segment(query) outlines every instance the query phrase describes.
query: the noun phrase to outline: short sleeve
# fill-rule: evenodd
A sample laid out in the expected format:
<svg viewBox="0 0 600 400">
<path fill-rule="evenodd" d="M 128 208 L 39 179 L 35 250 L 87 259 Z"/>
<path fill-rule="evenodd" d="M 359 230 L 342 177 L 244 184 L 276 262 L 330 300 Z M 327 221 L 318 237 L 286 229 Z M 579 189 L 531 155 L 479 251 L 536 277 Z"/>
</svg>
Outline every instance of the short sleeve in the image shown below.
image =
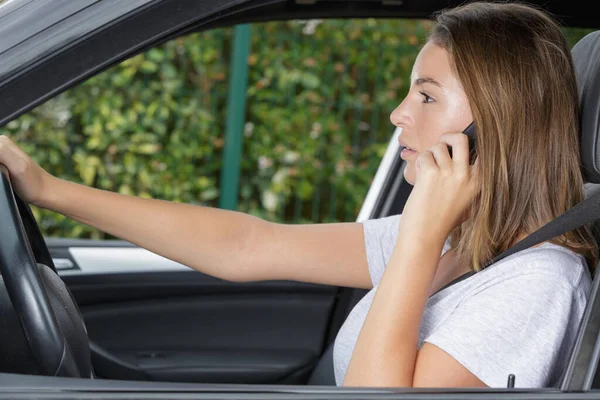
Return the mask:
<svg viewBox="0 0 600 400">
<path fill-rule="evenodd" d="M 362 221 L 369 272 L 374 287 L 377 286 L 381 280 L 386 267 L 390 259 L 396 243 L 398 235 L 399 226 L 401 219 L 401 214 L 381 218 Z M 450 248 L 449 237 L 445 242 L 441 256 Z"/>
<path fill-rule="evenodd" d="M 366 220 L 362 222 L 363 226 L 365 245 L 370 277 L 374 286 L 378 285 L 383 275 L 386 266 L 394 249 L 397 237 L 401 214 L 377 219 Z"/>
<path fill-rule="evenodd" d="M 449 354 L 487 385 L 494 388 L 506 387 L 509 374 L 515 374 L 515 387 L 534 388 L 553 386 L 561 376 L 565 361 L 565 354 L 569 354 L 587 298 L 555 275 L 540 273 L 525 273 L 516 276 L 501 278 L 474 293 L 466 296 L 448 318 L 439 324 L 424 341 L 434 344 Z"/>
</svg>

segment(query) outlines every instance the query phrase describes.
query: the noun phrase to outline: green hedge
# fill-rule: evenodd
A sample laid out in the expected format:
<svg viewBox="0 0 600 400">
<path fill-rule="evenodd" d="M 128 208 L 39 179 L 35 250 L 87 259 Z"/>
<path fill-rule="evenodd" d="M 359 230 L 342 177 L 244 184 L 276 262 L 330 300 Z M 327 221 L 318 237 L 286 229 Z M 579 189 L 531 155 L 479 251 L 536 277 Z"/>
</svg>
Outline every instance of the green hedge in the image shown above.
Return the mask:
<svg viewBox="0 0 600 400">
<path fill-rule="evenodd" d="M 406 93 L 412 63 L 427 34 L 430 21 L 367 20 L 343 20 L 271 22 L 252 26 L 249 74 L 240 185 L 239 210 L 270 220 L 293 223 L 351 221 L 355 219 L 393 130 L 388 115 Z M 13 121 L 0 131 L 11 136 L 43 167 L 53 174 L 69 180 L 120 193 L 217 207 L 219 200 L 220 176 L 224 138 L 232 29 L 228 28 L 188 35 L 147 51 L 100 74 Z M 33 208 L 44 235 L 96 239 L 113 237 L 49 211 Z M 567 31 L 572 44 L 587 31 Z"/>
</svg>

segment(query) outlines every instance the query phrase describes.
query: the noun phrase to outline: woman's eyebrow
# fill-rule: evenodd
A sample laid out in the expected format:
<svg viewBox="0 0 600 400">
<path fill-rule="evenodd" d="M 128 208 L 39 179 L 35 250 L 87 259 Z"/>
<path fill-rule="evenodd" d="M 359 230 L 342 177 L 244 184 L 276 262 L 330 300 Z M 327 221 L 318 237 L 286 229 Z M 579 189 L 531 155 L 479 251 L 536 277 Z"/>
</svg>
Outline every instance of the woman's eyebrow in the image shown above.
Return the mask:
<svg viewBox="0 0 600 400">
<path fill-rule="evenodd" d="M 426 77 L 422 78 L 420 78 L 416 79 L 415 84 L 417 85 L 421 85 L 425 83 L 430 83 L 435 85 L 441 88 L 443 88 L 443 87 L 439 82 L 432 78 Z"/>
</svg>

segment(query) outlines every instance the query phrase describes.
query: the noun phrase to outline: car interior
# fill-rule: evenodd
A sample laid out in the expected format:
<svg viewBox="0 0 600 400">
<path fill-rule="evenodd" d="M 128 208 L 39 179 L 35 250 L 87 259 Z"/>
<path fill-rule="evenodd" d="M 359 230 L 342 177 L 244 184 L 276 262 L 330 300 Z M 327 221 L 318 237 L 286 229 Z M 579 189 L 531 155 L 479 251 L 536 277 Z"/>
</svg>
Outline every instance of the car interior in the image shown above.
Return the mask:
<svg viewBox="0 0 600 400">
<path fill-rule="evenodd" d="M 14 195 L 7 171 L 1 167 L 0 214 L 4 216 L 4 223 L 0 225 L 0 339 L 0 386 L 16 389 L 29 387 L 110 390 L 150 390 L 204 391 L 199 382 L 215 384 L 205 390 L 260 391 L 263 384 L 281 391 L 284 385 L 304 385 L 306 390 L 321 390 L 326 394 L 334 386 L 332 352 L 335 335 L 348 313 L 367 291 L 291 282 L 226 283 L 195 271 L 169 270 L 145 274 L 143 279 L 135 280 L 135 271 L 102 273 L 58 272 L 53 260 L 62 259 L 76 264 L 86 257 L 94 257 L 89 242 L 45 239 L 28 205 Z M 597 148 L 600 138 L 600 30 L 581 39 L 572 50 L 578 81 L 582 110 L 581 158 L 587 200 L 600 193 L 600 152 Z M 600 388 L 600 373 L 597 368 L 600 357 L 600 279 L 596 273 L 588 303 L 567 368 L 557 390 L 577 392 Z M 402 163 L 397 158 L 369 217 L 374 218 L 401 213 L 411 188 L 401 178 Z M 116 242 L 112 250 L 130 250 L 133 246 Z M 600 221 L 593 224 L 600 244 Z M 203 347 L 201 343 L 210 343 L 210 348 Z"/>
</svg>

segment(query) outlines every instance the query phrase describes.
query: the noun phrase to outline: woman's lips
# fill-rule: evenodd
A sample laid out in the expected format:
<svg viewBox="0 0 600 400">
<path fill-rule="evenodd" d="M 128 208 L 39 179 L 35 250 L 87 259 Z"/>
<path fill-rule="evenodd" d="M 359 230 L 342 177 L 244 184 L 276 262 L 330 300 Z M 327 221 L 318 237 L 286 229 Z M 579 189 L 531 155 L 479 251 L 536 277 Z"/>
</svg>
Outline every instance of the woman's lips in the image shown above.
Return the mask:
<svg viewBox="0 0 600 400">
<path fill-rule="evenodd" d="M 408 148 L 403 148 L 400 154 L 400 157 L 403 159 L 407 159 L 405 158 L 410 157 L 416 154 L 416 151 L 413 150 Z"/>
</svg>

